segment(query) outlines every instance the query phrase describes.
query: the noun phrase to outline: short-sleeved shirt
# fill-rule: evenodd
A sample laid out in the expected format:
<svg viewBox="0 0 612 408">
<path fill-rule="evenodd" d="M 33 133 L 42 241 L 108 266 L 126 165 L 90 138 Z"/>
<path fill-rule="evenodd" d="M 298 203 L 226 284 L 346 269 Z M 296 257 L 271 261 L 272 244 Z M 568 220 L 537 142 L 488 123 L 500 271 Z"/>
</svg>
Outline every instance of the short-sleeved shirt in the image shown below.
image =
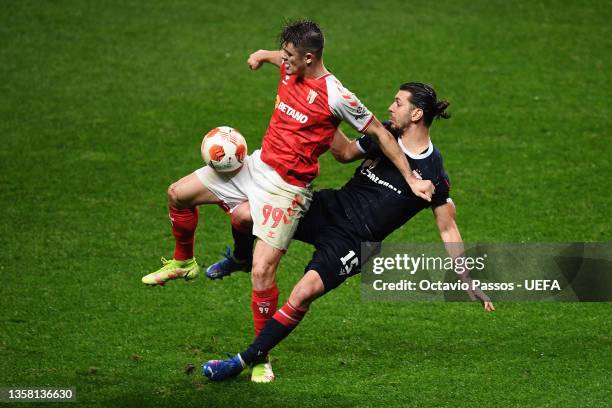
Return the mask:
<svg viewBox="0 0 612 408">
<path fill-rule="evenodd" d="M 400 136 L 392 129 L 387 127 L 396 138 L 406 156 L 415 176 L 432 181 L 435 187 L 435 192 L 430 203 L 414 194 L 397 168 L 382 152 L 378 145 L 366 135 L 357 140 L 358 146 L 365 154 L 365 159 L 356 170 L 352 178 L 336 193 L 336 197 L 352 224 L 356 226 L 364 240 L 381 241 L 423 209 L 430 207 L 434 208 L 449 202 L 450 180 L 443 166 L 442 156 L 438 149 L 432 144 L 422 153 L 415 155 L 409 152 L 402 143 Z"/>
<path fill-rule="evenodd" d="M 319 173 L 318 157 L 329 149 L 336 130 L 342 119 L 360 132 L 364 131 L 372 121 L 373 115 L 359 100 L 356 96 L 346 89 L 331 73 L 315 79 L 300 78 L 296 75 L 286 75 L 285 64 L 282 64 L 275 106 L 270 122 L 262 141 L 262 161 L 274 168 L 281 177 L 288 183 L 302 187 L 309 185 Z"/>
<path fill-rule="evenodd" d="M 399 135 L 388 127 L 391 133 L 395 135 L 415 174 L 424 179 L 431 179 L 437 190 L 429 203 L 413 194 L 400 172 L 386 157 L 377 145 L 369 137 L 364 136 L 356 141 L 359 147 L 365 154 L 366 158 L 356 170 L 353 177 L 339 190 L 328 189 L 315 192 L 311 206 L 300 222 L 294 238 L 313 245 L 316 249 L 305 271 L 315 270 L 321 278 L 326 292 L 335 288 L 349 277 L 359 273 L 361 269 L 361 263 L 377 253 L 381 241 L 423 209 L 442 205 L 449 202 L 450 181 L 444 169 L 441 154 L 431 143 L 424 152 L 417 155 L 408 152 L 401 142 Z"/>
</svg>

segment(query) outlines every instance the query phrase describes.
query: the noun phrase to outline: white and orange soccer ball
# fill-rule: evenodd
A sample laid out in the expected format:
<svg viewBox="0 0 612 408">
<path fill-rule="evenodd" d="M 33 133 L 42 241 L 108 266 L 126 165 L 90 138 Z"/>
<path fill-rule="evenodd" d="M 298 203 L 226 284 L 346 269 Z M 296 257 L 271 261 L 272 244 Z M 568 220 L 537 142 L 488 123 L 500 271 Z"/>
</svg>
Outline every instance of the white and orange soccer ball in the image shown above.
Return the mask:
<svg viewBox="0 0 612 408">
<path fill-rule="evenodd" d="M 247 154 L 247 144 L 243 136 L 236 129 L 226 126 L 220 126 L 209 131 L 204 137 L 201 146 L 202 157 L 205 163 L 214 169 L 219 172 L 230 172 L 240 169 Z"/>
</svg>

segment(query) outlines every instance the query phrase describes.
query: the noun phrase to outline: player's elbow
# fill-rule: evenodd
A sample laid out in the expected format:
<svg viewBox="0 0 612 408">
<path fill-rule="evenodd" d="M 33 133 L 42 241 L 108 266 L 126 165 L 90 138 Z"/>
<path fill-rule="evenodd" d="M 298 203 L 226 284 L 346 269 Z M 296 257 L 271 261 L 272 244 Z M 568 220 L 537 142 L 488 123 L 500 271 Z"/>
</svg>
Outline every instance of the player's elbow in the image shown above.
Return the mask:
<svg viewBox="0 0 612 408">
<path fill-rule="evenodd" d="M 330 149 L 332 154 L 336 161 L 340 162 L 341 163 L 347 163 L 351 161 L 351 160 L 345 149 L 332 149 L 334 148 Z"/>
<path fill-rule="evenodd" d="M 336 161 L 343 163 L 347 163 L 352 162 L 359 158 L 362 154 L 362 150 L 357 145 L 356 141 L 351 142 L 340 146 L 331 145 L 330 150 Z"/>
</svg>

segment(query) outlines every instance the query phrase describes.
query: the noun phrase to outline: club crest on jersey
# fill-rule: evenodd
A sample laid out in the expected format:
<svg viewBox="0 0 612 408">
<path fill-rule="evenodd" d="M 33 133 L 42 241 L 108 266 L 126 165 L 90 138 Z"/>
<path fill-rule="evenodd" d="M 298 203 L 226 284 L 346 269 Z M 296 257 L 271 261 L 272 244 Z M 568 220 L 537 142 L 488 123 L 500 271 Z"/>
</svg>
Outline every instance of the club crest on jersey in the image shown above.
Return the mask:
<svg viewBox="0 0 612 408">
<path fill-rule="evenodd" d="M 361 167 L 363 168 L 361 169 L 366 169 L 366 168 L 370 170 L 374 169 L 378 164 L 380 162 L 380 158 L 375 158 L 377 159 L 366 159 L 363 163 Z M 366 174 L 364 173 L 362 172 L 362 174 Z"/>
<path fill-rule="evenodd" d="M 318 95 L 319 94 L 315 91 L 311 89 L 310 88 L 307 98 L 307 102 L 310 104 L 314 103 L 315 100 Z"/>
<path fill-rule="evenodd" d="M 278 105 L 277 109 L 289 116 L 298 122 L 302 124 L 306 123 L 308 120 L 308 116 L 296 110 L 290 106 L 285 103 L 281 101 Z"/>
</svg>

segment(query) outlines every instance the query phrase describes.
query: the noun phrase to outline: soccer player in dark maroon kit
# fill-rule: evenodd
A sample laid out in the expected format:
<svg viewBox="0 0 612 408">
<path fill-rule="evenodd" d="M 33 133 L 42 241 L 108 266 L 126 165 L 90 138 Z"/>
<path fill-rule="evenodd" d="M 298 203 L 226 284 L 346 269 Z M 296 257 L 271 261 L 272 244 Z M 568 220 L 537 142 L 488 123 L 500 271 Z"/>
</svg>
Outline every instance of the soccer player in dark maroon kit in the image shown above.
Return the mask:
<svg viewBox="0 0 612 408">
<path fill-rule="evenodd" d="M 314 245 L 316 249 L 303 277 L 294 288 L 286 304 L 275 313 L 251 345 L 242 352 L 226 360 L 212 360 L 202 365 L 203 374 L 212 380 L 222 380 L 235 375 L 264 356 L 298 325 L 315 299 L 334 289 L 349 277 L 359 273 L 362 255 L 367 259 L 373 253 L 362 254 L 362 242 L 380 242 L 423 209 L 431 207 L 442 239 L 450 256 L 455 259 L 463 256 L 463 245 L 460 233 L 455 221 L 455 206 L 449 196 L 450 182 L 440 153 L 430 140 L 429 129 L 434 117 L 447 118 L 448 101 L 439 101 L 432 87 L 419 83 L 406 83 L 401 86 L 389 108 L 390 118 L 386 125 L 393 134 L 415 173 L 434 182 L 435 192 L 430 202 L 413 193 L 398 170 L 366 134 L 352 143 L 339 130 L 330 149 L 338 161 L 347 162 L 364 158 L 351 179 L 340 190 L 323 190 L 315 193 L 311 207 L 300 222 L 294 238 Z M 495 310 L 492 302 L 481 290 L 467 291 L 472 299 L 481 301 L 486 312 Z M 247 207 L 241 207 L 233 216 L 243 218 L 236 223 L 249 223 Z M 251 242 L 248 236 L 238 236 L 237 244 L 250 246 Z"/>
</svg>

